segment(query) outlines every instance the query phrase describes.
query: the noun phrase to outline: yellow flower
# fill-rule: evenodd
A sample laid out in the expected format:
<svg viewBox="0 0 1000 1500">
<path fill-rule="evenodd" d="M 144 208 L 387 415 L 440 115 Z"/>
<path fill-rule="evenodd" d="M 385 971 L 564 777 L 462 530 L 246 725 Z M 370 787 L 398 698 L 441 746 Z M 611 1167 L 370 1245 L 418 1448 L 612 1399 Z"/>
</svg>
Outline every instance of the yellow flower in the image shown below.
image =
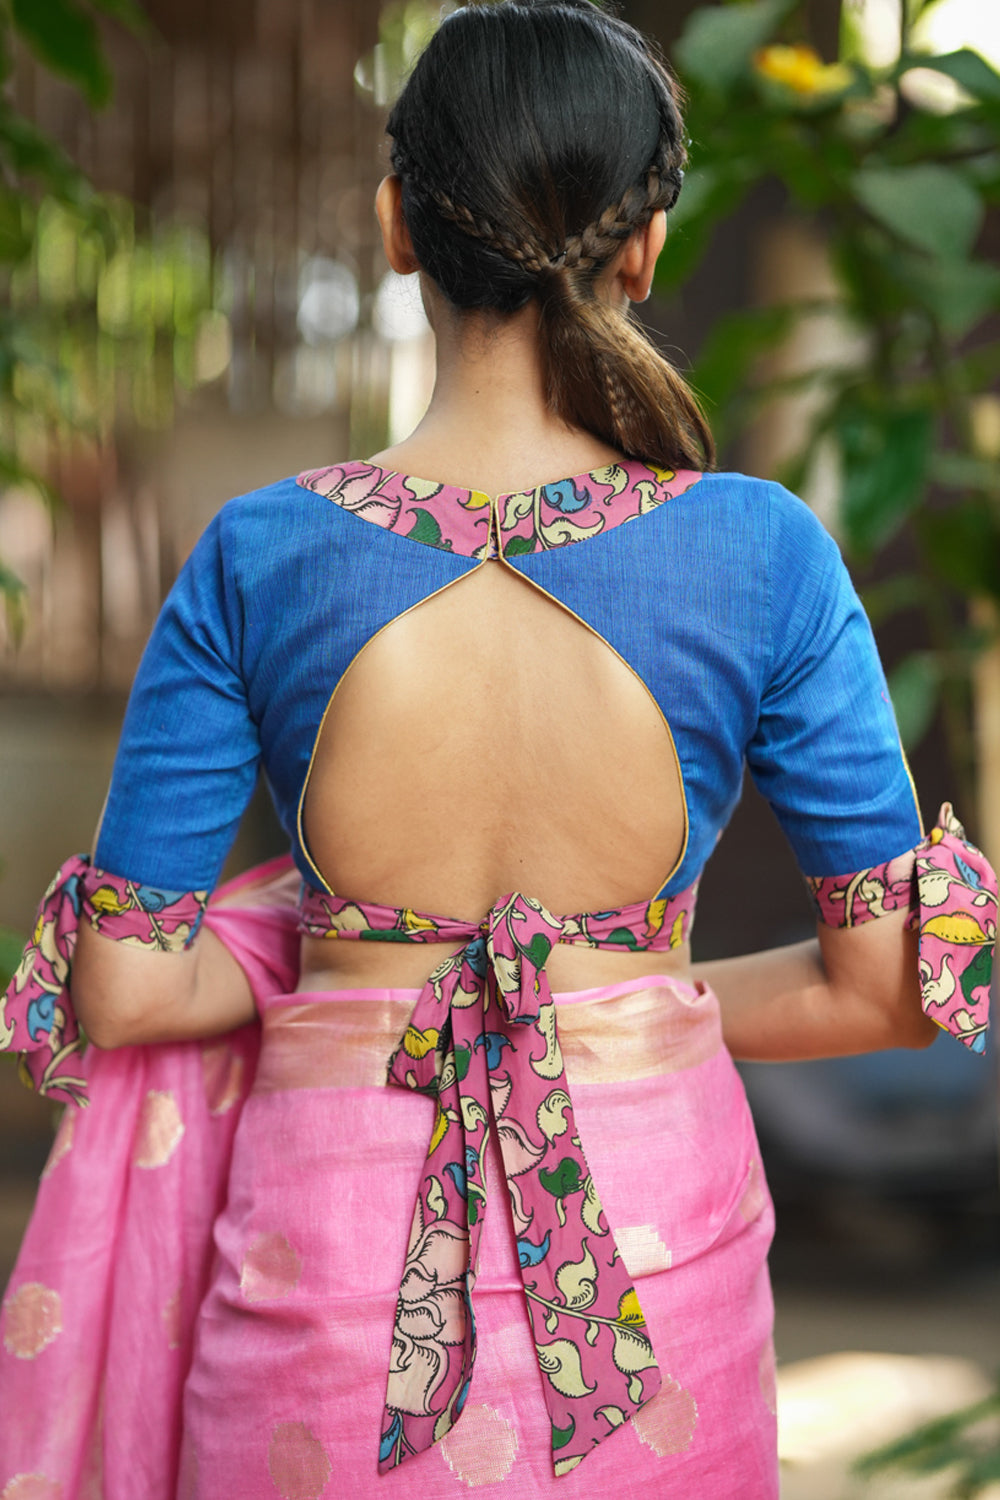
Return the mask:
<svg viewBox="0 0 1000 1500">
<path fill-rule="evenodd" d="M 974 916 L 962 911 L 934 916 L 923 923 L 920 930 L 922 935 L 929 935 L 939 938 L 948 944 L 969 944 L 984 945 L 990 940 Z"/>
<path fill-rule="evenodd" d="M 90 898 L 90 903 L 95 913 L 103 915 L 119 915 L 129 910 L 131 905 L 128 901 L 122 902 L 114 888 L 110 886 L 101 886 L 95 890 Z"/>
<path fill-rule="evenodd" d="M 430 1028 L 426 1031 L 422 1032 L 412 1026 L 408 1026 L 404 1036 L 403 1046 L 408 1056 L 414 1059 L 422 1059 L 436 1047 L 439 1037 L 438 1029 Z"/>
<path fill-rule="evenodd" d="M 650 902 L 647 908 L 647 936 L 651 937 L 656 935 L 662 927 L 664 920 L 668 903 L 665 899 L 658 899 Z"/>
<path fill-rule="evenodd" d="M 431 931 L 436 929 L 436 922 L 418 914 L 412 909 L 405 907 L 402 911 L 402 922 L 403 930 L 410 932 L 425 930 Z"/>
<path fill-rule="evenodd" d="M 837 92 L 848 87 L 853 77 L 851 69 L 842 63 L 825 64 L 814 49 L 804 44 L 788 45 L 775 44 L 759 50 L 755 56 L 754 64 L 758 73 L 805 97 Z"/>
<path fill-rule="evenodd" d="M 670 947 L 673 948 L 681 945 L 684 939 L 684 924 L 687 914 L 684 910 L 677 914 L 671 930 Z"/>
<path fill-rule="evenodd" d="M 446 1134 L 455 1117 L 452 1113 L 443 1109 L 439 1101 L 437 1101 L 437 1111 L 427 1155 L 431 1156 Z"/>
<path fill-rule="evenodd" d="M 644 1317 L 635 1288 L 631 1288 L 620 1297 L 617 1322 L 633 1326 L 646 1323 Z"/>
</svg>

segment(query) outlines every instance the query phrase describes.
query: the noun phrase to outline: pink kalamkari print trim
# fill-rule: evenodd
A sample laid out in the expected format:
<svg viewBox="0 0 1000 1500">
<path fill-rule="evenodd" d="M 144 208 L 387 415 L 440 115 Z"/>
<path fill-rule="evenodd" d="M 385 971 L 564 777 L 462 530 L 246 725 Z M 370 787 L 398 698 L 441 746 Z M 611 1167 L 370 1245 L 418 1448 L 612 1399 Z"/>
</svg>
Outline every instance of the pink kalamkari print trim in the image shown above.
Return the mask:
<svg viewBox="0 0 1000 1500">
<path fill-rule="evenodd" d="M 306 887 L 299 928 L 313 935 L 362 940 L 456 943 L 457 947 L 434 971 L 419 998 L 401 1042 L 389 1063 L 388 1082 L 435 1097 L 437 1108 L 426 1169 L 418 1188 L 396 1313 L 378 1467 L 384 1473 L 441 1440 L 460 1417 L 471 1385 L 477 1345 L 472 1295 L 486 1205 L 485 1156 L 491 1131 L 498 1137 L 515 1228 L 524 1293 L 551 1427 L 554 1473 L 568 1473 L 659 1390 L 661 1377 L 636 1290 L 622 1262 L 577 1132 L 544 965 L 558 941 L 594 947 L 668 951 L 684 941 L 694 907 L 695 887 L 673 897 L 597 914 L 556 918 L 536 900 L 514 892 L 496 904 L 479 925 L 325 895 Z"/>
<path fill-rule="evenodd" d="M 919 961 L 923 1010 L 935 1023 L 979 1054 L 985 1050 L 993 956 L 997 937 L 998 893 L 996 875 L 983 854 L 969 842 L 949 803 L 941 806 L 937 825 L 915 849 L 889 862 L 851 875 L 809 878 L 808 882 L 821 921 L 830 926 L 851 927 L 901 908 L 910 908 L 910 926 L 919 931 Z"/>
<path fill-rule="evenodd" d="M 669 470 L 631 460 L 493 500 L 485 493 L 427 481 L 385 470 L 368 463 L 354 462 L 301 473 L 297 483 L 322 495 L 350 513 L 411 540 L 478 560 L 498 555 L 496 527 L 503 557 L 536 553 L 590 538 L 646 513 L 692 488 L 703 477 L 699 471 Z"/>
<path fill-rule="evenodd" d="M 84 1042 L 72 1006 L 68 988 L 79 923 L 84 920 L 104 936 L 134 946 L 163 951 L 179 951 L 191 944 L 207 904 L 207 892 L 170 892 L 96 870 L 85 855 L 77 855 L 63 862 L 40 903 L 32 936 L 0 1002 L 0 1049 L 20 1052 L 19 1071 L 23 1082 L 43 1095 L 82 1106 L 87 1104 L 86 1089 L 77 1061 Z"/>
</svg>

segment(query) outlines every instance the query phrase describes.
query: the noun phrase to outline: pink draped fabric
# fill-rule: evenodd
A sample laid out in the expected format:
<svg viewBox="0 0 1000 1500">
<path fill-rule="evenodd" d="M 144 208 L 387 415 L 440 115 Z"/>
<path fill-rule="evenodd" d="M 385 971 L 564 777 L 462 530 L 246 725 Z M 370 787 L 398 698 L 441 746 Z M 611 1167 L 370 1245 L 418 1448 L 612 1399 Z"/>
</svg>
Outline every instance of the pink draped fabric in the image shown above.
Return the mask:
<svg viewBox="0 0 1000 1500">
<path fill-rule="evenodd" d="M 519 1500 L 553 1492 L 571 1500 L 613 1489 L 621 1497 L 775 1500 L 776 1482 L 770 1299 L 765 1264 L 772 1214 L 743 1092 L 722 1042 L 715 997 L 677 981 L 652 979 L 555 998 L 560 1036 L 581 1138 L 658 1352 L 662 1391 L 576 1472 L 552 1478 L 549 1425 L 517 1270 L 517 1250 L 492 1149 L 484 1166 L 495 1205 L 484 1231 L 476 1300 L 480 1351 L 474 1391 L 458 1425 L 434 1448 L 379 1479 L 372 1440 L 382 1411 L 394 1309 L 413 1199 L 434 1117 L 432 1100 L 385 1087 L 385 1067 L 417 997 L 412 990 L 294 994 L 298 941 L 291 908 L 258 905 L 259 891 L 247 884 L 206 916 L 251 974 L 263 1023 L 209 1043 L 89 1053 L 83 1062 L 92 1107 L 65 1114 L 0 1320 L 0 1491 L 7 1500 L 203 1500 L 405 1493 L 435 1500 L 482 1486 Z"/>
</svg>

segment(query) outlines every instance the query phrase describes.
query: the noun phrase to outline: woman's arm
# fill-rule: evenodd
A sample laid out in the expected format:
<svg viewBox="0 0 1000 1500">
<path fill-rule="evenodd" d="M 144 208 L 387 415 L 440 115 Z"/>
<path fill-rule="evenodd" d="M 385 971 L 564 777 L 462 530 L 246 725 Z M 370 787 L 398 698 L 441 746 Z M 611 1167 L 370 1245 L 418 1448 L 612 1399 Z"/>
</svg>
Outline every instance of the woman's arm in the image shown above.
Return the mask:
<svg viewBox="0 0 1000 1500">
<path fill-rule="evenodd" d="M 917 933 L 906 929 L 907 911 L 901 910 L 852 928 L 818 927 L 818 940 L 754 954 L 693 965 L 695 977 L 706 982 L 719 996 L 725 1042 L 735 1058 L 762 1061 L 798 1060 L 855 1054 L 895 1047 L 920 1048 L 929 1046 L 940 1030 L 921 1008 Z"/>
<path fill-rule="evenodd" d="M 247 976 L 229 951 L 210 929 L 203 927 L 192 946 L 181 952 L 151 951 L 106 938 L 83 922 L 79 930 L 69 989 L 77 1016 L 90 1041 L 104 1050 L 130 1045 L 193 1039 L 223 1033 L 253 1020 L 257 1012 Z"/>
</svg>

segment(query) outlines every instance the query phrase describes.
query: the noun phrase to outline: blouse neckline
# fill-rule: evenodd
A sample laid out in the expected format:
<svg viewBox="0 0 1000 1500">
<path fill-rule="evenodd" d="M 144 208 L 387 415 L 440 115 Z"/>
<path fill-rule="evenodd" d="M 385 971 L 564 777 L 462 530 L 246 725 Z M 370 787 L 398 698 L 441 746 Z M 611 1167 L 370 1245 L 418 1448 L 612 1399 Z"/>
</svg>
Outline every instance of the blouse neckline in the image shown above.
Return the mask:
<svg viewBox="0 0 1000 1500">
<path fill-rule="evenodd" d="M 298 484 L 319 494 L 355 516 L 418 543 L 474 559 L 507 558 L 546 551 L 594 537 L 649 512 L 690 489 L 703 477 L 700 471 L 666 469 L 637 460 L 629 459 L 564 479 L 497 496 L 392 471 L 363 460 L 304 472 L 298 476 Z"/>
</svg>

